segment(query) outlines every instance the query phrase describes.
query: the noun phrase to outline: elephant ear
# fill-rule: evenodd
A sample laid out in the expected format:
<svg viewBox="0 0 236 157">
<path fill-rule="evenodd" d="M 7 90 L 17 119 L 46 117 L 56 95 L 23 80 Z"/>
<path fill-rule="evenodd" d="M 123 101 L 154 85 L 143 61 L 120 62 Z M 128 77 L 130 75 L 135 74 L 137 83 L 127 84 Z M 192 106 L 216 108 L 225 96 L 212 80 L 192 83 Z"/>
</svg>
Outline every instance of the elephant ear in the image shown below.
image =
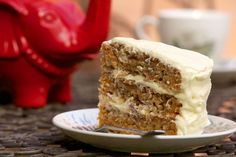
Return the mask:
<svg viewBox="0 0 236 157">
<path fill-rule="evenodd" d="M 0 0 L 0 6 L 6 6 L 6 7 L 15 11 L 18 13 L 25 15 L 27 15 L 28 12 L 26 7 L 25 6 L 23 2 L 23 0 Z"/>
<path fill-rule="evenodd" d="M 27 13 L 24 7 L 23 8 L 22 0 L 0 0 L 0 48 L 0 58 L 13 58 L 18 57 L 20 53 L 23 49 L 24 43 L 26 43 L 22 34 L 22 32 L 20 28 L 18 20 L 17 21 L 18 16 L 13 12 L 12 13 L 12 9 L 18 12 L 19 13 L 25 14 Z"/>
</svg>

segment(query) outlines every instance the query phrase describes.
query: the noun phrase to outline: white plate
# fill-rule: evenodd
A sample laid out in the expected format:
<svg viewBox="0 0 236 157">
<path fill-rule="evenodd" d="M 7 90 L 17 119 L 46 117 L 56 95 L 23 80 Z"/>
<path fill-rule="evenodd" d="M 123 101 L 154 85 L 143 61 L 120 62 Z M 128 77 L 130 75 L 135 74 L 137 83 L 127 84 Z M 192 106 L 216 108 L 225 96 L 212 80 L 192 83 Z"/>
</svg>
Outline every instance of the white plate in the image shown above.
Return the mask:
<svg viewBox="0 0 236 157">
<path fill-rule="evenodd" d="M 85 130 L 91 127 L 97 126 L 98 122 L 97 119 L 98 111 L 97 107 L 93 109 L 86 109 L 78 110 L 62 113 L 54 117 L 53 120 L 54 125 L 60 128 L 69 136 L 73 138 L 83 142 L 100 148 L 118 151 L 127 152 L 140 152 L 157 153 L 161 153 L 182 152 L 192 150 L 205 145 L 221 141 L 227 136 L 231 134 L 236 131 L 236 123 L 230 120 L 215 116 L 209 116 L 210 120 L 213 123 L 207 127 L 202 135 L 175 136 L 169 136 L 163 135 L 148 137 L 142 137 L 138 135 L 131 135 L 108 133 L 101 133 L 90 131 Z"/>
<path fill-rule="evenodd" d="M 236 59 L 225 59 L 214 63 L 213 71 L 211 77 L 213 82 L 220 83 L 224 83 L 234 81 L 236 81 Z"/>
</svg>

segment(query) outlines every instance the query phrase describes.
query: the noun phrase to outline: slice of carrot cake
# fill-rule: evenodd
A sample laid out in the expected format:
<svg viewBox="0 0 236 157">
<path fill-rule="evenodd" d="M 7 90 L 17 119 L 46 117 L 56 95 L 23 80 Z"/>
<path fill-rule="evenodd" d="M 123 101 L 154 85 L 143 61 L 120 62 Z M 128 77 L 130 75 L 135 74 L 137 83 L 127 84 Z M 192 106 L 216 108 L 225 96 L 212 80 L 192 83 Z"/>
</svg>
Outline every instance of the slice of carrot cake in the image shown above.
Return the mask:
<svg viewBox="0 0 236 157">
<path fill-rule="evenodd" d="M 176 135 L 201 134 L 204 127 L 209 124 L 206 107 L 206 103 L 211 87 L 211 82 L 210 77 L 213 65 L 213 61 L 207 57 L 199 53 L 182 49 L 161 43 L 143 40 L 137 40 L 130 38 L 118 37 L 103 43 L 101 47 L 101 65 L 102 71 L 100 79 L 99 96 L 99 126 L 107 125 L 125 128 L 131 128 L 143 130 L 165 130 L 167 135 Z"/>
</svg>

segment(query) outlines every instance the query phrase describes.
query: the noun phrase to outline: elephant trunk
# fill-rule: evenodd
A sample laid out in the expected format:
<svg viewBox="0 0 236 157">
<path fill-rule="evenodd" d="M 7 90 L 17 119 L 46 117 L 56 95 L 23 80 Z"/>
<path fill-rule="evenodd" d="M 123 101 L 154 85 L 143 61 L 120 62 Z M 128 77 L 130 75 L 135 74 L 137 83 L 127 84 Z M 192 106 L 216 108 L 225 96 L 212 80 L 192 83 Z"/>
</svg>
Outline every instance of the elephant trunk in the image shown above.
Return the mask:
<svg viewBox="0 0 236 157">
<path fill-rule="evenodd" d="M 85 20 L 84 21 L 79 27 L 77 33 L 77 37 L 78 47 L 79 51 L 84 50 L 85 50 L 84 53 L 80 54 L 80 57 L 85 58 L 93 58 L 93 57 L 99 49 L 101 42 L 105 40 L 107 36 L 109 28 L 110 9 L 111 5 L 111 0 L 90 0 L 90 2 Z"/>
</svg>

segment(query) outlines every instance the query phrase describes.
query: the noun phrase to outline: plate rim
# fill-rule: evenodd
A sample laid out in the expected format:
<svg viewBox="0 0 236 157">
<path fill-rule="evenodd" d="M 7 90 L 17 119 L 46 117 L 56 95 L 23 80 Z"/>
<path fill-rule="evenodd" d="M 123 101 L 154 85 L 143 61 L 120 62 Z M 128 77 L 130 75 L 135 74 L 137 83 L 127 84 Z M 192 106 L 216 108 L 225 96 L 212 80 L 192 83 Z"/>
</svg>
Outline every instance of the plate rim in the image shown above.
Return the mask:
<svg viewBox="0 0 236 157">
<path fill-rule="evenodd" d="M 139 135 L 117 134 L 113 133 L 107 133 L 95 132 L 83 130 L 76 129 L 68 126 L 66 125 L 62 125 L 62 122 L 58 122 L 58 119 L 62 117 L 63 115 L 76 112 L 83 110 L 94 110 L 98 111 L 98 108 L 85 108 L 83 109 L 73 110 L 60 113 L 53 117 L 52 122 L 55 126 L 63 130 L 84 134 L 92 136 L 98 136 L 112 138 L 125 138 L 136 139 L 145 138 Z M 225 118 L 213 115 L 207 115 L 210 117 L 215 118 L 219 118 L 230 122 L 231 123 L 235 123 L 235 128 L 219 132 L 213 133 L 204 134 L 196 135 L 156 135 L 151 137 L 151 138 L 155 138 L 161 140 L 165 140 L 172 139 L 170 140 L 187 139 L 206 138 L 215 137 L 226 136 L 236 132 L 236 122 L 235 122 L 232 120 Z"/>
</svg>

